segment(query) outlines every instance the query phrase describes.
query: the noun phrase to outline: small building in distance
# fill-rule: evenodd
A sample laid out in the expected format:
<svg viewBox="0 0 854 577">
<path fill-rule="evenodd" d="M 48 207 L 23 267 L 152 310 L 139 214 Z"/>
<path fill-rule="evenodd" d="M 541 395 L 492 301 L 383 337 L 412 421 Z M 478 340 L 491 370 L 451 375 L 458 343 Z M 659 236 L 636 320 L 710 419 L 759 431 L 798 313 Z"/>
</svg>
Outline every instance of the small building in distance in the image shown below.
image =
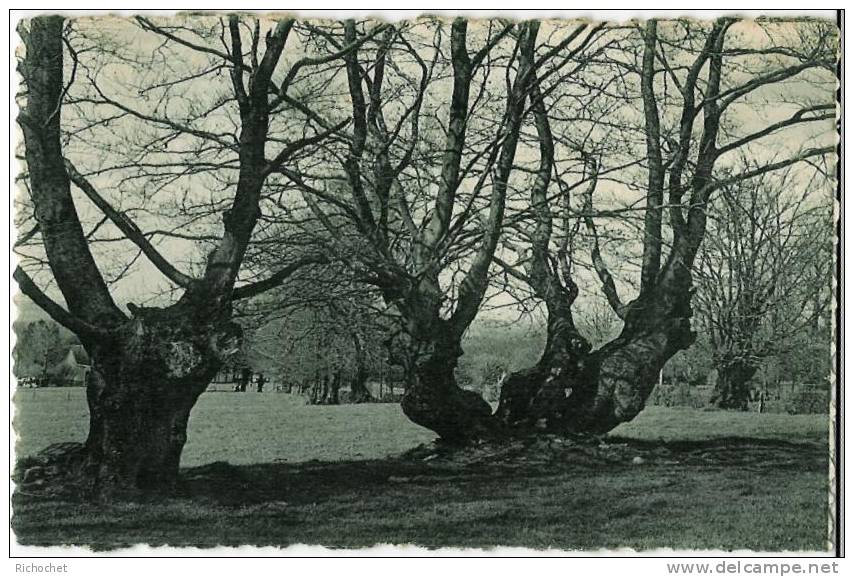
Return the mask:
<svg viewBox="0 0 854 577">
<path fill-rule="evenodd" d="M 19 386 L 27 388 L 42 387 L 83 387 L 87 385 L 91 372 L 91 361 L 83 346 L 78 344 L 73 344 L 68 346 L 60 360 L 45 370 L 36 366 L 26 367 L 17 374 Z"/>
<path fill-rule="evenodd" d="M 86 386 L 91 370 L 91 361 L 83 346 L 78 344 L 69 346 L 68 350 L 61 361 L 49 369 L 50 383 L 56 386 Z"/>
</svg>

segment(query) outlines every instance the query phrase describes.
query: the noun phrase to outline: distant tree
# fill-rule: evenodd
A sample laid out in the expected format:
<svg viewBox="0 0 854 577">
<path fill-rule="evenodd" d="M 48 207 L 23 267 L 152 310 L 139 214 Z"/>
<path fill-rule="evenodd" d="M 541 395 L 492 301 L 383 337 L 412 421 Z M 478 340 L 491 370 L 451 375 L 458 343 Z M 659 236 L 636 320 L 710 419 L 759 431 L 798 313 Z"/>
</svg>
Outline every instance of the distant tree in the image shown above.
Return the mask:
<svg viewBox="0 0 854 577">
<path fill-rule="evenodd" d="M 253 327 L 250 342 L 254 354 L 263 358 L 285 381 L 311 384 L 309 401 L 319 404 L 336 404 L 340 401 L 360 403 L 374 400 L 367 384 L 368 378 L 381 372 L 389 357 L 384 341 L 390 329 L 385 322 L 382 307 L 377 306 L 375 296 L 363 287 L 349 285 L 329 270 L 322 274 L 302 279 L 288 290 L 276 291 L 242 309 L 241 315 Z M 349 383 L 350 392 L 345 399 L 339 396 L 338 389 Z M 323 387 L 324 381 L 329 394 L 319 394 L 315 386 Z"/>
<path fill-rule="evenodd" d="M 746 410 L 750 396 L 750 381 L 765 360 L 773 356 L 796 355 L 805 344 L 799 336 L 814 334 L 820 356 L 830 357 L 830 334 L 820 335 L 820 323 L 829 311 L 832 270 L 832 217 L 829 197 L 815 197 L 816 182 L 797 182 L 790 174 L 768 175 L 724 188 L 709 210 L 709 235 L 700 252 L 695 276 L 697 289 L 695 304 L 702 330 L 708 337 L 717 374 L 713 403 L 722 408 Z M 807 347 L 811 354 L 817 354 L 815 348 Z"/>
<path fill-rule="evenodd" d="M 17 339 L 13 355 L 15 362 L 14 371 L 17 377 L 35 377 L 43 382 L 47 379 L 50 369 L 60 362 L 68 349 L 67 341 L 62 338 L 59 325 L 51 321 L 45 320 L 39 320 L 22 325 L 15 330 Z"/>
</svg>

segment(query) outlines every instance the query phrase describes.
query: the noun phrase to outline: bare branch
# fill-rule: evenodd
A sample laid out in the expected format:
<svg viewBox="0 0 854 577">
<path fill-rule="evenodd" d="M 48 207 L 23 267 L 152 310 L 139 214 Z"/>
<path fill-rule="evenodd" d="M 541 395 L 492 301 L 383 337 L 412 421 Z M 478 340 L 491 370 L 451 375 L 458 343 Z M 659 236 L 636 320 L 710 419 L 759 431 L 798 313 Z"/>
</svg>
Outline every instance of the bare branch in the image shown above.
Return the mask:
<svg viewBox="0 0 854 577">
<path fill-rule="evenodd" d="M 166 277 L 179 286 L 186 288 L 193 282 L 193 278 L 181 272 L 165 259 L 131 219 L 111 206 L 109 202 L 101 196 L 90 182 L 76 168 L 71 161 L 65 159 L 65 167 L 71 180 L 128 239 L 139 247 L 145 255 Z"/>
<path fill-rule="evenodd" d="M 250 284 L 240 286 L 235 288 L 232 294 L 232 299 L 237 300 L 249 298 L 256 296 L 281 285 L 297 271 L 309 265 L 322 264 L 329 264 L 329 259 L 325 255 L 320 254 L 304 257 L 288 265 L 267 278 Z"/>
<path fill-rule="evenodd" d="M 43 292 L 19 265 L 13 273 L 13 278 L 18 284 L 22 292 L 34 302 L 54 320 L 74 333 L 84 338 L 103 338 L 108 335 L 108 331 L 90 324 L 70 313 Z"/>
</svg>

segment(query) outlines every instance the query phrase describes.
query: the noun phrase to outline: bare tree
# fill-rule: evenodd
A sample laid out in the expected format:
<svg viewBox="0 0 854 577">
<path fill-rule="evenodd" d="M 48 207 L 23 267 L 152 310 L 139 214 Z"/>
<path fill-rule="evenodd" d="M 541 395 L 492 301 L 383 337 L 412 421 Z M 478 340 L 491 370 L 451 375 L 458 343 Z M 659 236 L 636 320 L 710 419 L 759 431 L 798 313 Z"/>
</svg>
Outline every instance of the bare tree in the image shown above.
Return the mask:
<svg viewBox="0 0 854 577">
<path fill-rule="evenodd" d="M 341 57 L 337 53 L 318 60 L 306 55 L 291 62 L 282 75 L 283 54 L 295 22 L 291 18 L 262 23 L 234 16 L 197 21 L 198 27 L 137 17 L 137 29 L 127 28 L 137 41 L 155 39 L 173 71 L 182 63 L 204 61 L 203 70 L 149 85 L 160 99 L 141 98 L 130 106 L 94 75 L 75 85 L 88 57 L 113 59 L 130 66 L 134 61 L 120 58 L 119 49 L 108 44 L 75 46 L 63 17 L 45 16 L 26 21 L 20 28 L 25 50 L 18 64 L 25 86 L 18 121 L 23 131 L 28 190 L 46 260 L 66 307 L 54 301 L 21 266 L 14 271 L 21 290 L 60 323 L 78 335 L 93 360 L 93 378 L 87 392 L 90 412 L 89 435 L 74 471 L 99 495 L 126 490 L 164 490 L 175 483 L 190 410 L 223 361 L 240 346 L 241 328 L 231 320 L 233 303 L 283 283 L 294 269 L 293 263 L 267 278 L 235 287 L 251 239 L 261 216 L 262 196 L 267 179 L 295 156 L 343 128 L 347 121 L 321 127 L 305 116 L 304 107 L 287 105 L 298 73 Z M 101 111 L 100 121 L 83 125 L 82 130 L 111 130 L 111 125 L 128 127 L 127 149 L 134 149 L 136 135 L 150 136 L 132 167 L 110 167 L 129 179 L 142 179 L 150 187 L 158 187 L 164 172 L 174 165 L 169 150 L 180 149 L 179 159 L 190 173 L 197 163 L 221 178 L 230 194 L 208 209 L 221 218 L 221 233 L 208 229 L 201 240 L 208 249 L 198 275 L 180 269 L 151 241 L 156 233 L 145 231 L 94 182 L 98 168 L 88 173 L 65 156 L 63 114 L 66 97 L 78 108 Z M 181 295 L 170 304 L 153 308 L 128 304 L 129 315 L 118 307 L 93 255 L 90 233 L 85 233 L 71 185 L 103 215 L 103 220 L 140 251 Z M 235 120 L 233 134 L 215 125 L 213 109 L 196 110 L 189 102 L 208 94 L 223 95 L 214 107 Z M 301 119 L 301 130 L 270 133 L 273 120 L 288 110 Z M 80 114 L 71 120 L 72 134 L 86 117 Z M 71 57 L 70 77 L 63 77 L 65 56 Z M 225 159 L 204 167 L 208 153 Z M 124 147 L 113 137 L 115 156 Z M 126 68 L 123 79 L 135 78 Z M 179 171 L 172 180 L 187 174 Z"/>
<path fill-rule="evenodd" d="M 643 115 L 640 133 L 645 137 L 645 207 L 642 227 L 640 277 L 637 297 L 626 303 L 601 251 L 597 239 L 593 197 L 600 171 L 600 159 L 580 151 L 588 171 L 578 185 L 586 184 L 581 217 L 592 236 L 591 260 L 606 299 L 624 324 L 619 336 L 594 351 L 575 326 L 571 308 L 579 292 L 568 261 L 558 247 L 556 260 L 553 256 L 552 221 L 547 192 L 555 161 L 551 121 L 544 106 L 535 101 L 535 115 L 540 145 L 540 167 L 531 192 L 531 205 L 538 208 L 536 234 L 532 237 L 529 269 L 525 279 L 548 308 L 548 341 L 538 365 L 508 377 L 497 413 L 506 426 L 582 432 L 604 432 L 636 416 L 642 409 L 666 360 L 695 340 L 691 325 L 692 268 L 706 230 L 706 209 L 716 190 L 834 153 L 833 145 L 808 147 L 773 159 L 760 145 L 787 136 L 793 128 L 816 125 L 823 136 L 832 131 L 835 108 L 832 89 L 818 90 L 818 101 L 799 102 L 799 86 L 785 81 L 826 82 L 832 77 L 836 54 L 835 34 L 831 24 L 807 21 L 793 28 L 789 23 L 749 23 L 724 18 L 711 23 L 676 21 L 660 26 L 654 19 L 624 38 L 612 63 L 616 76 L 638 78 Z M 757 125 L 738 121 L 770 86 L 782 92 L 792 115 Z M 749 150 L 759 159 L 745 170 L 730 170 L 732 154 Z M 638 101 L 625 88 L 621 94 L 630 108 Z M 761 26 L 768 41 L 755 44 Z M 664 232 L 665 214 L 669 215 L 669 231 Z"/>
<path fill-rule="evenodd" d="M 239 314 L 252 329 L 251 347 L 254 353 L 264 358 L 288 384 L 289 392 L 295 383 L 300 390 L 330 379 L 339 385 L 350 385 L 347 397 L 335 397 L 334 403 L 326 396 L 320 404 L 357 403 L 372 402 L 374 398 L 367 386 L 369 377 L 380 373 L 388 360 L 384 344 L 390 321 L 377 294 L 368 287 L 346 283 L 346 272 L 326 268 L 314 275 L 305 275 L 240 307 Z"/>
<path fill-rule="evenodd" d="M 343 175 L 336 185 L 343 193 L 333 197 L 316 182 L 302 181 L 306 188 L 306 201 L 334 239 L 348 238 L 346 246 L 332 246 L 337 257 L 350 264 L 362 281 L 375 285 L 399 317 L 399 358 L 408 376 L 402 408 L 412 421 L 435 431 L 447 440 L 459 440 L 492 431 L 491 408 L 478 394 L 458 387 L 453 372 L 462 353 L 461 339 L 476 316 L 488 287 L 492 258 L 503 229 L 506 199 L 532 78 L 566 49 L 570 56 L 582 51 L 601 27 L 583 22 L 551 34 L 555 42 L 537 47 L 538 21 L 515 25 L 496 21 L 478 28 L 486 34 L 472 55 L 467 22 L 459 18 L 450 23 L 424 19 L 379 36 L 376 47 L 348 54 L 346 61 L 348 95 L 354 129 L 345 151 L 337 156 Z M 328 31 L 316 31 L 332 43 L 355 43 L 360 34 L 356 22 L 345 22 L 342 41 Z M 428 84 L 449 88 L 449 100 L 438 105 L 429 98 L 436 93 Z M 396 94 L 406 94 L 412 99 L 402 106 Z M 504 84 L 506 91 L 489 88 L 496 83 Z M 560 67 L 555 65 L 548 74 L 559 74 Z"/>
<path fill-rule="evenodd" d="M 790 353 L 794 337 L 811 329 L 828 309 L 832 262 L 831 217 L 826 198 L 815 198 L 816 182 L 799 183 L 785 174 L 780 176 L 767 174 L 750 181 L 738 183 L 723 189 L 710 214 L 709 234 L 700 252 L 695 275 L 697 288 L 695 304 L 703 330 L 709 336 L 717 378 L 713 403 L 722 408 L 746 410 L 750 396 L 750 380 L 769 356 Z M 827 357 L 831 342 L 826 338 Z"/>
</svg>

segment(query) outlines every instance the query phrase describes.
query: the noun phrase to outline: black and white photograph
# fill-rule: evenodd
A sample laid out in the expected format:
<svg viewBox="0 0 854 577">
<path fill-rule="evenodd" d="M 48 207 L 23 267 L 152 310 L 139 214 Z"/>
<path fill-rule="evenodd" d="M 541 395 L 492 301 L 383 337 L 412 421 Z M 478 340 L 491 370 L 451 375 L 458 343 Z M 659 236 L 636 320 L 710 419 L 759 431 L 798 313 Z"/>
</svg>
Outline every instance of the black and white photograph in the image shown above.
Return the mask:
<svg viewBox="0 0 854 577">
<path fill-rule="evenodd" d="M 10 12 L 10 556 L 376 556 L 707 555 L 844 556 L 842 521 L 842 68 L 844 11 L 614 13 L 600 11 L 295 11 L 281 10 L 35 10 Z M 836 573 L 834 559 L 804 559 L 796 573 Z M 52 572 L 56 559 L 15 564 L 16 573 Z M 716 573 L 711 569 L 659 565 L 657 574 Z"/>
</svg>

